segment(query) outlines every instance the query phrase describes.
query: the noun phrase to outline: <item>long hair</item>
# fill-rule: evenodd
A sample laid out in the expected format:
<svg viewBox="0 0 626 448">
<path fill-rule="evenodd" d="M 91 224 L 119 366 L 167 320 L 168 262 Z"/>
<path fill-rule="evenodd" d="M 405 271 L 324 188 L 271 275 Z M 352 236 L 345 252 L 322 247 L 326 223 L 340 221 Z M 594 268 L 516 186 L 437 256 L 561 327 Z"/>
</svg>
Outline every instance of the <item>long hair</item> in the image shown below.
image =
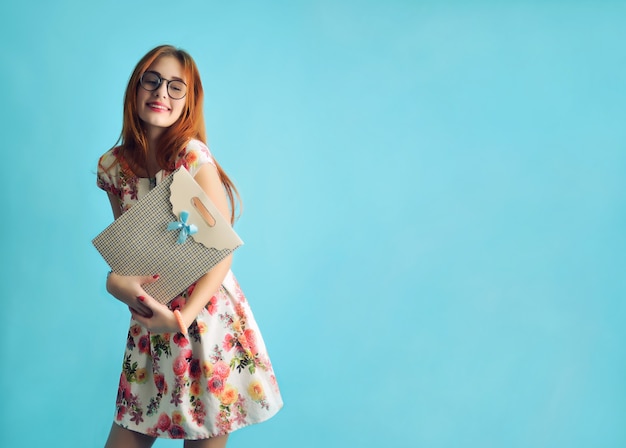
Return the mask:
<svg viewBox="0 0 626 448">
<path fill-rule="evenodd" d="M 178 155 L 187 145 L 192 138 L 207 143 L 203 108 L 204 93 L 198 69 L 192 57 L 185 51 L 170 45 L 162 45 L 151 50 L 138 62 L 129 80 L 124 99 L 123 126 L 119 140 L 121 156 L 133 166 L 146 166 L 148 151 L 148 144 L 144 125 L 137 112 L 137 93 L 142 75 L 154 61 L 163 56 L 175 57 L 181 64 L 187 85 L 187 91 L 184 108 L 179 119 L 162 133 L 157 141 L 156 154 L 156 159 L 161 169 L 172 171 Z M 230 220 L 233 225 L 236 218 L 236 205 L 241 203 L 239 194 L 234 184 L 216 160 L 214 160 L 222 183 L 230 203 L 231 215 Z"/>
</svg>

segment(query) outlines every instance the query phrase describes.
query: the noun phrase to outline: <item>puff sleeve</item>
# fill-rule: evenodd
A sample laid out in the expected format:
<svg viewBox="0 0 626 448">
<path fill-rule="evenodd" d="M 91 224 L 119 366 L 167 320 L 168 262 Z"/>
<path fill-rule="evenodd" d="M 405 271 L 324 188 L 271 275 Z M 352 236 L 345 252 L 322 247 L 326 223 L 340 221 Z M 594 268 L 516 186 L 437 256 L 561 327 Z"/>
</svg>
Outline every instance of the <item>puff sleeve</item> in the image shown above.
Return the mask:
<svg viewBox="0 0 626 448">
<path fill-rule="evenodd" d="M 118 170 L 119 166 L 117 159 L 114 154 L 114 150 L 109 150 L 99 158 L 97 169 L 97 186 L 101 189 L 111 194 L 119 195 L 119 191 L 114 180 L 116 178 L 116 174 L 114 171 Z"/>
<path fill-rule="evenodd" d="M 176 167 L 184 166 L 193 177 L 201 167 L 206 164 L 210 164 L 216 167 L 216 164 L 208 147 L 200 141 L 195 139 L 190 141 L 185 150 L 177 162 Z"/>
</svg>

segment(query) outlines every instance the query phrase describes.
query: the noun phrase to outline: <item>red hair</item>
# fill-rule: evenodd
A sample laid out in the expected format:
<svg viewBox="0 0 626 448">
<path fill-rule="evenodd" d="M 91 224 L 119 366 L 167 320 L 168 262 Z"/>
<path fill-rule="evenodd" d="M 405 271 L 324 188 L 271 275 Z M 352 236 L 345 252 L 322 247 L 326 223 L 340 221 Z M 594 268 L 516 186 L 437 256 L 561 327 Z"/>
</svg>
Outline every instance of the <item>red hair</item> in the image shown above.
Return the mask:
<svg viewBox="0 0 626 448">
<path fill-rule="evenodd" d="M 169 45 L 162 45 L 151 50 L 138 62 L 129 80 L 124 99 L 123 126 L 121 134 L 119 139 L 122 143 L 119 150 L 122 157 L 133 167 L 146 166 L 148 151 L 148 144 L 143 123 L 138 114 L 136 100 L 141 76 L 155 60 L 161 57 L 168 56 L 174 57 L 180 62 L 187 85 L 187 91 L 184 108 L 178 120 L 161 134 L 157 142 L 156 153 L 156 160 L 162 170 L 173 171 L 177 157 L 186 147 L 191 139 L 197 139 L 206 144 L 206 134 L 203 110 L 203 103 L 204 93 L 198 69 L 192 57 L 185 51 Z M 219 176 L 229 200 L 231 208 L 231 223 L 235 222 L 235 214 L 236 202 L 241 203 L 237 188 L 218 163 L 214 160 Z"/>
</svg>

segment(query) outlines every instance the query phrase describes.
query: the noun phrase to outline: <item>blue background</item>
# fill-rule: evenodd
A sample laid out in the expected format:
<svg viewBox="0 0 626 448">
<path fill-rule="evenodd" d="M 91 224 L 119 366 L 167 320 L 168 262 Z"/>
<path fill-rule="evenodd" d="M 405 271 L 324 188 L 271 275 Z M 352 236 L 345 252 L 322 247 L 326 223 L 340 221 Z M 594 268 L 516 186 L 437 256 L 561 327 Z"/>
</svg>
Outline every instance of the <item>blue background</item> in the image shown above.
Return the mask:
<svg viewBox="0 0 626 448">
<path fill-rule="evenodd" d="M 0 16 L 4 203 L 1 335 L 2 446 L 102 447 L 111 423 L 128 319 L 127 311 L 104 292 L 106 266 L 90 242 L 113 219 L 105 194 L 94 185 L 97 157 L 114 144 L 121 129 L 122 99 L 127 80 L 139 57 L 157 44 L 170 43 L 189 50 L 199 65 L 206 93 L 206 117 L 210 148 L 243 192 L 245 214 L 235 227 L 247 244 L 237 252 L 234 267 L 262 328 L 285 399 L 285 407 L 272 421 L 235 432 L 229 445 L 291 447 L 626 447 L 625 260 L 626 188 L 626 49 L 626 3 L 603 1 L 302 1 L 92 2 L 59 0 L 7 2 Z M 181 446 L 181 442 L 157 441 L 156 447 Z"/>
</svg>

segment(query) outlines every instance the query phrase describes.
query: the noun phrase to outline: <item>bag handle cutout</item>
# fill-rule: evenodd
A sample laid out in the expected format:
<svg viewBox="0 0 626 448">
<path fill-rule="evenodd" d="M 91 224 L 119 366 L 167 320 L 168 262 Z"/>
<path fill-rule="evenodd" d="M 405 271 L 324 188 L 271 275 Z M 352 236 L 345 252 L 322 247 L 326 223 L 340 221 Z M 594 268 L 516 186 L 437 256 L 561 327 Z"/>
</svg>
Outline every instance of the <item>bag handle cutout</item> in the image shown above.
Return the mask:
<svg viewBox="0 0 626 448">
<path fill-rule="evenodd" d="M 216 223 L 215 219 L 213 216 L 202 202 L 200 198 L 196 196 L 191 198 L 191 202 L 194 207 L 198 212 L 209 227 L 214 227 Z"/>
</svg>

